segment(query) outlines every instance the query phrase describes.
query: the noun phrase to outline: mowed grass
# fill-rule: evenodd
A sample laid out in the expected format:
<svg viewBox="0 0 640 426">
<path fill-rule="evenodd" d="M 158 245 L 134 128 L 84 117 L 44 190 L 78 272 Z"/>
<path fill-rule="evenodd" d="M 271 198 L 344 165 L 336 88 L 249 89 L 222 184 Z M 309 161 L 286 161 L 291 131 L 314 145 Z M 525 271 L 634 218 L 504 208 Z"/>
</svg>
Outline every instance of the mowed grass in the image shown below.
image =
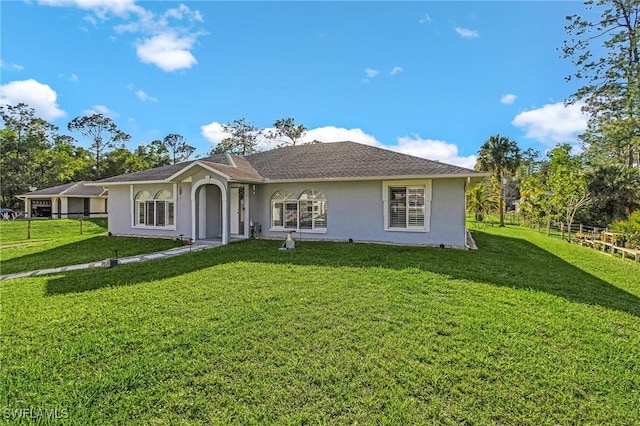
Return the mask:
<svg viewBox="0 0 640 426">
<path fill-rule="evenodd" d="M 82 234 L 80 234 L 80 220 L 35 220 L 31 222 L 31 239 L 27 239 L 27 221 L 0 222 L 0 275 L 99 261 L 117 256 L 123 257 L 160 251 L 179 246 L 179 242 L 168 239 L 137 238 L 125 237 L 107 237 L 107 219 L 82 220 Z"/>
<path fill-rule="evenodd" d="M 355 244 L 301 242 L 294 251 L 280 252 L 278 241 L 249 241 L 167 259 L 96 270 L 1 282 L 2 313 L 1 406 L 11 413 L 23 408 L 66 410 L 65 424 L 380 424 L 638 424 L 640 420 L 640 266 L 522 229 L 494 229 L 474 233 L 479 252 L 424 248 Z"/>
</svg>

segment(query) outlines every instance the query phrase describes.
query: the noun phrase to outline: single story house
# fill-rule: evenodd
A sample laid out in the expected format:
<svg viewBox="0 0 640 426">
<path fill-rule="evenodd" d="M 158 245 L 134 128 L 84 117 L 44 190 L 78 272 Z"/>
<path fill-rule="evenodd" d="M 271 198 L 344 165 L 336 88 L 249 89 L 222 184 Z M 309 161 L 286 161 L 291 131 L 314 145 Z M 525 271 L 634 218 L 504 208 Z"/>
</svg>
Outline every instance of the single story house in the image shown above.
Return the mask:
<svg viewBox="0 0 640 426">
<path fill-rule="evenodd" d="M 476 171 L 353 142 L 337 142 L 290 146 L 244 156 L 225 153 L 181 163 L 109 178 L 91 183 L 109 189 L 109 231 L 115 235 L 130 235 L 191 238 L 195 241 L 215 241 L 226 245 L 231 239 L 258 237 L 285 239 L 290 231 L 294 238 L 443 246 L 464 248 L 466 244 L 465 207 L 465 188 L 486 176 Z"/>
<path fill-rule="evenodd" d="M 108 196 L 107 192 L 103 187 L 95 186 L 87 186 L 88 182 L 80 181 L 34 191 L 20 195 L 17 197 L 25 202 L 25 213 L 27 217 L 71 218 L 84 217 L 107 217 L 107 212 Z"/>
</svg>

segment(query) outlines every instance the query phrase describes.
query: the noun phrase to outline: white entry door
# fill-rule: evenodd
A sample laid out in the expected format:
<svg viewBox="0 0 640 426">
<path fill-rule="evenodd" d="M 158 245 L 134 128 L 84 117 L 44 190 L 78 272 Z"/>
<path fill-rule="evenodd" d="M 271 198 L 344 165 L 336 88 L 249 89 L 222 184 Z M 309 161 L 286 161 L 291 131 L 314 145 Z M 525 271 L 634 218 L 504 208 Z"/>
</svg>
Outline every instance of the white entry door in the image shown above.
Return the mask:
<svg viewBox="0 0 640 426">
<path fill-rule="evenodd" d="M 230 233 L 237 235 L 244 233 L 244 188 L 230 188 Z"/>
</svg>

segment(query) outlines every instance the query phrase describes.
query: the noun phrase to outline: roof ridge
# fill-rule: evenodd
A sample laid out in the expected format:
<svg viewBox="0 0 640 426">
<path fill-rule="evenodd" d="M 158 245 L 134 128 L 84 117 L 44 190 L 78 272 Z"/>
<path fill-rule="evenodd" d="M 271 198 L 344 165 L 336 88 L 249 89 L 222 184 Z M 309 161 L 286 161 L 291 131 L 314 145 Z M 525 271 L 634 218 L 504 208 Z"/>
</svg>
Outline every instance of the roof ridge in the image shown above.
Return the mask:
<svg viewBox="0 0 640 426">
<path fill-rule="evenodd" d="M 225 152 L 225 155 L 230 164 L 230 166 L 237 168 L 237 166 L 231 155 L 231 153 L 227 152 Z"/>
<path fill-rule="evenodd" d="M 74 183 L 73 183 L 60 193 L 60 195 L 64 195 L 65 194 L 70 190 L 74 188 L 78 185 L 82 183 L 84 181 L 79 181 Z M 63 186 L 65 185 L 60 185 Z"/>
</svg>

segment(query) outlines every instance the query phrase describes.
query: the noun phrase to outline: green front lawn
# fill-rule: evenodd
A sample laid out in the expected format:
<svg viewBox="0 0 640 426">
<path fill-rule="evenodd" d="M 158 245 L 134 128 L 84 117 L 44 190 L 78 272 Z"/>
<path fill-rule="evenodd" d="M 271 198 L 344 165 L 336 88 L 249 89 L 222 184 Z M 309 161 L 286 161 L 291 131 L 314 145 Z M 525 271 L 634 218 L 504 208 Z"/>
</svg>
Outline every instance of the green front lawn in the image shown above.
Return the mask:
<svg viewBox="0 0 640 426">
<path fill-rule="evenodd" d="M 129 237 L 110 237 L 106 235 L 106 220 L 102 219 L 82 221 L 83 234 L 80 234 L 80 222 L 76 220 L 34 220 L 31 224 L 32 239 L 27 239 L 27 221 L 0 222 L 0 275 L 99 261 L 117 256 L 122 257 L 156 252 L 179 246 L 179 242 L 173 240 Z"/>
<path fill-rule="evenodd" d="M 376 245 L 302 242 L 294 251 L 280 252 L 278 241 L 249 241 L 167 259 L 96 270 L 1 282 L 2 334 L 0 405 L 10 411 L 24 408 L 64 410 L 73 424 L 290 424 L 313 423 L 350 424 L 638 424 L 640 412 L 640 266 L 525 230 L 495 228 L 475 233 L 480 252 Z"/>
</svg>

